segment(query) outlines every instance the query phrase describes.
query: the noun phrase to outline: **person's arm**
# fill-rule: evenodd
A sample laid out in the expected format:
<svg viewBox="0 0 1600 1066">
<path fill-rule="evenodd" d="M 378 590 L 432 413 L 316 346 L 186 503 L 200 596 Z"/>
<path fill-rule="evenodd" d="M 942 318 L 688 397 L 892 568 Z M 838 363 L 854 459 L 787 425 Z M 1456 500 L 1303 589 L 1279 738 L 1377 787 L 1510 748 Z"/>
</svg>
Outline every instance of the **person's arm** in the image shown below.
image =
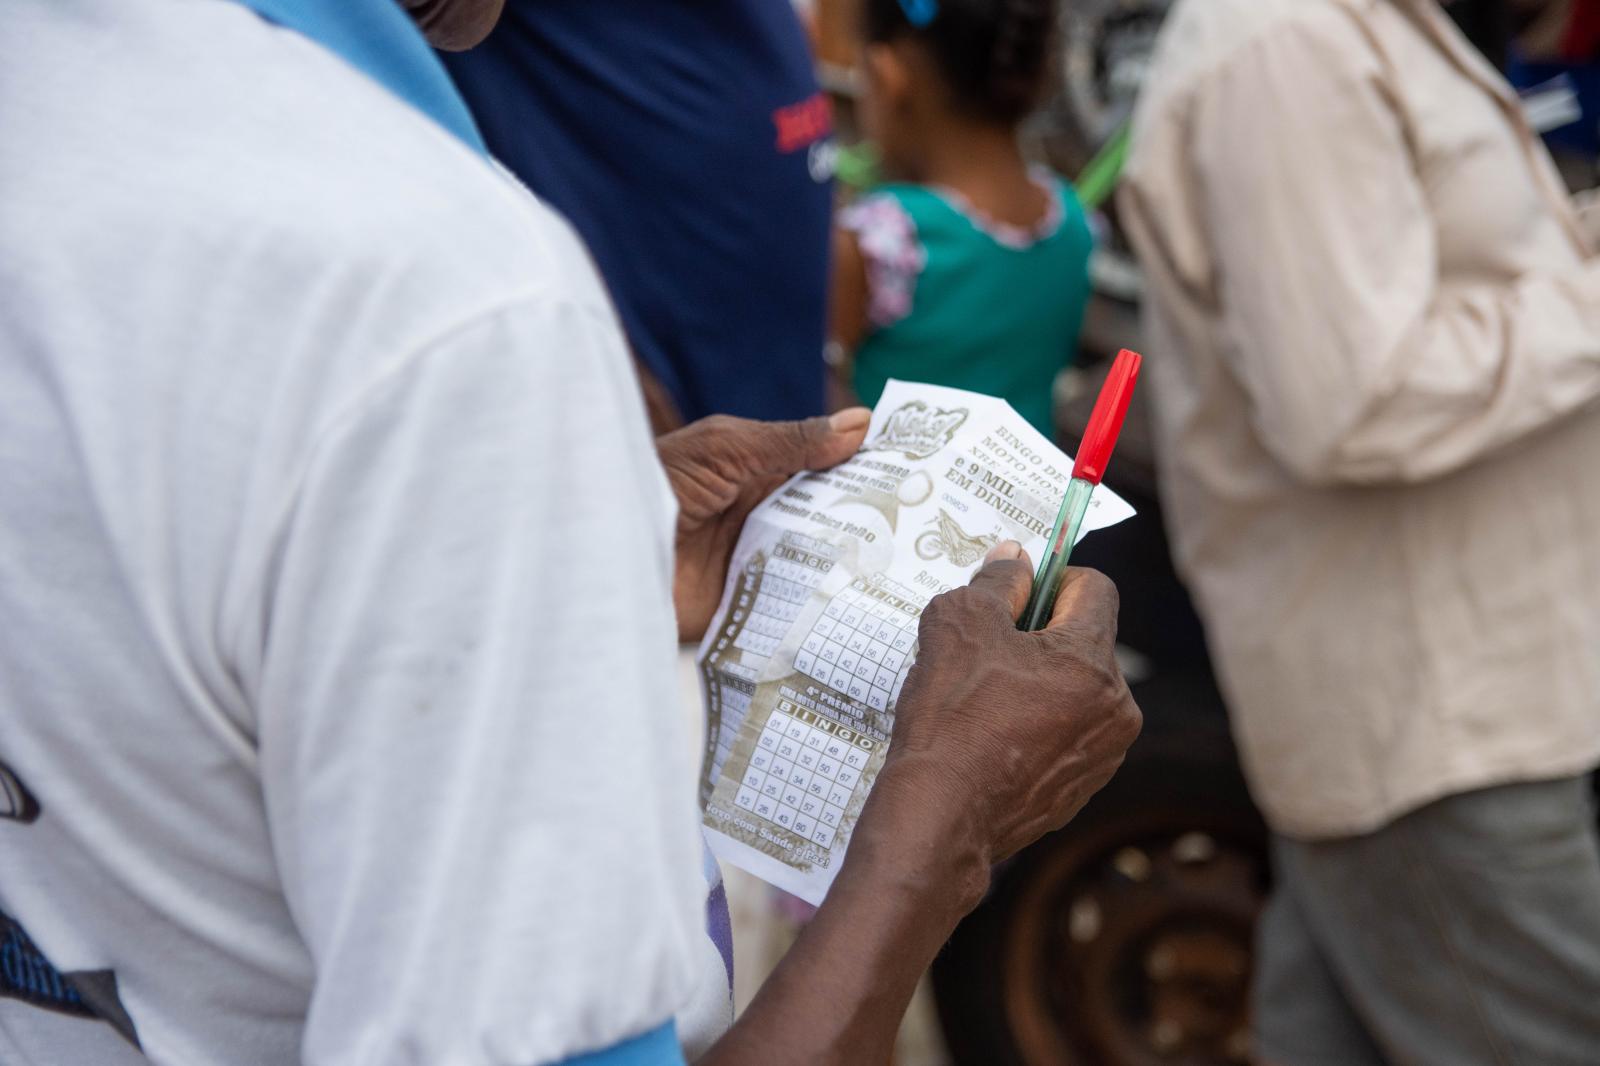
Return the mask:
<svg viewBox="0 0 1600 1066">
<path fill-rule="evenodd" d="M 842 409 L 859 403 L 854 387 L 854 367 L 856 350 L 868 329 L 867 305 L 869 297 L 866 267 L 856 235 L 843 228 L 835 228 L 833 238 L 832 268 L 828 337 L 823 359 L 828 369 L 827 398 L 830 409 Z"/>
<path fill-rule="evenodd" d="M 975 856 L 962 856 L 950 840 L 942 839 L 918 801 L 923 791 L 887 773 L 880 776 L 853 837 L 846 861 L 824 902 L 731 1030 L 699 1062 L 699 1066 L 766 1066 L 888 1063 L 898 1030 L 919 979 L 961 919 L 981 901 L 988 878 L 974 876 Z"/>
<path fill-rule="evenodd" d="M 848 362 L 868 329 L 868 282 L 865 264 L 856 234 L 846 228 L 836 228 L 833 237 L 832 272 L 829 339 L 843 354 L 844 360 L 835 367 L 848 379 Z"/>
<path fill-rule="evenodd" d="M 911 313 L 916 285 L 925 257 L 913 219 L 895 195 L 882 191 L 867 194 L 840 212 L 833 241 L 829 342 L 826 358 L 832 372 L 832 401 L 839 406 L 855 403 L 855 361 L 858 348 L 873 330 L 891 326 Z"/>
<path fill-rule="evenodd" d="M 622 339 L 598 296 L 586 303 L 542 293 L 470 321 L 375 379 L 315 441 L 293 498 L 287 501 L 272 571 L 263 577 L 264 636 L 238 655 L 259 719 L 260 776 L 282 887 L 309 954 L 263 960 L 295 976 L 309 963 L 313 981 L 301 1057 L 308 1066 L 376 1066 L 402 1062 L 532 1066 L 615 1044 L 666 1024 L 695 982 L 706 892 L 694 800 L 694 766 L 678 713 L 667 486 L 655 461 Z"/>
<path fill-rule="evenodd" d="M 1031 591 L 1032 566 L 1014 543 L 998 546 L 970 586 L 936 598 L 922 615 L 918 658 L 899 701 L 889 758 L 855 828 L 844 865 L 818 913 L 736 1026 L 703 1060 L 713 1066 L 884 1061 L 918 978 L 958 922 L 983 897 L 991 865 L 1067 821 L 1112 774 L 1138 731 L 1139 716 L 1115 660 L 1117 592 L 1102 575 L 1074 570 L 1045 632 L 1020 634 L 1014 625 Z M 789 474 L 842 461 L 860 445 L 869 413 L 858 409 L 807 422 L 767 423 L 721 418 L 696 423 L 657 442 L 680 508 L 676 597 L 681 633 L 686 640 L 703 631 L 720 595 L 730 551 L 750 508 Z"/>
<path fill-rule="evenodd" d="M 644 398 L 647 416 L 652 432 L 659 436 L 681 429 L 686 424 L 669 391 L 643 361 L 635 357 L 633 361 L 637 378 Z"/>
<path fill-rule="evenodd" d="M 702 1066 L 808 1066 L 885 1062 L 918 979 L 962 917 L 982 901 L 991 866 L 1068 821 L 1113 774 L 1139 730 L 1140 717 L 1115 662 L 1116 592 L 1103 575 L 1072 570 L 1047 630 L 1022 633 L 1014 625 L 1027 601 L 1032 571 L 1028 559 L 992 556 L 970 586 L 936 598 L 922 618 L 919 656 L 899 704 L 890 755 L 856 826 L 843 868 L 821 907 L 732 1030 L 701 1060 Z M 1008 543 L 996 553 L 1015 556 L 1017 546 Z"/>
<path fill-rule="evenodd" d="M 1312 483 L 1377 483 L 1415 481 L 1447 474 L 1579 410 L 1600 394 L 1600 260 L 1535 267 L 1516 281 L 1440 282 L 1441 243 L 1408 137 L 1390 99 L 1384 63 L 1352 13 L 1333 5 L 1307 5 L 1285 29 L 1266 35 L 1208 75 L 1195 97 L 1186 136 L 1198 207 L 1216 263 L 1215 292 L 1238 379 L 1249 394 L 1259 437 L 1290 471 Z M 1458 207 L 1448 216 L 1453 223 L 1472 225 Z"/>
</svg>

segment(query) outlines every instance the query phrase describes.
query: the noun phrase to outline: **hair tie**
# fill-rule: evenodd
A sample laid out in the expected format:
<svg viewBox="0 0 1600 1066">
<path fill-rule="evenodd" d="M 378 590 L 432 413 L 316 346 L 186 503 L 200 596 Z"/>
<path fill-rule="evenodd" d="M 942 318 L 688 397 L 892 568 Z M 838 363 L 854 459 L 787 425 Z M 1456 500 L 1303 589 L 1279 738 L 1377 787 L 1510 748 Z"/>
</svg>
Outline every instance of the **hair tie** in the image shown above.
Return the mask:
<svg viewBox="0 0 1600 1066">
<path fill-rule="evenodd" d="M 924 28 L 932 22 L 938 12 L 938 0 L 899 0 L 899 4 L 907 19 L 914 28 Z"/>
</svg>

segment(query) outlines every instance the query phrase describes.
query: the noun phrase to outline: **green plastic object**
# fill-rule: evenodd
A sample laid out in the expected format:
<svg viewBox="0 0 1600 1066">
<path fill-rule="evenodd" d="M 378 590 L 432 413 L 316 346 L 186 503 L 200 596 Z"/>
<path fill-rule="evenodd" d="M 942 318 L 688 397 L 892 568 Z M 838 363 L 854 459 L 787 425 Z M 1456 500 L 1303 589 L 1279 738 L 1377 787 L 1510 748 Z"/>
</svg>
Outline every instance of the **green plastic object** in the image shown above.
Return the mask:
<svg viewBox="0 0 1600 1066">
<path fill-rule="evenodd" d="M 1088 508 L 1095 486 L 1093 482 L 1083 478 L 1074 478 L 1070 482 L 1047 545 L 1045 557 L 1037 572 L 1028 603 L 1018 628 L 1027 631 L 1038 631 L 1049 623 L 1068 566 L 1069 558 Z"/>
<path fill-rule="evenodd" d="M 1126 161 L 1131 135 L 1131 124 L 1124 122 L 1085 167 L 1074 183 L 1074 188 L 1085 210 L 1092 211 L 1097 209 L 1109 199 L 1119 182 Z"/>
<path fill-rule="evenodd" d="M 845 186 L 856 191 L 865 191 L 881 183 L 881 156 L 875 144 L 867 140 L 838 149 L 835 174 L 838 181 Z"/>
<path fill-rule="evenodd" d="M 1125 121 L 1082 170 L 1073 184 L 1073 188 L 1086 211 L 1096 210 L 1110 198 L 1120 179 L 1126 161 L 1132 125 Z M 865 191 L 882 183 L 881 155 L 873 141 L 862 141 L 838 149 L 835 174 L 841 184 L 856 191 Z"/>
</svg>

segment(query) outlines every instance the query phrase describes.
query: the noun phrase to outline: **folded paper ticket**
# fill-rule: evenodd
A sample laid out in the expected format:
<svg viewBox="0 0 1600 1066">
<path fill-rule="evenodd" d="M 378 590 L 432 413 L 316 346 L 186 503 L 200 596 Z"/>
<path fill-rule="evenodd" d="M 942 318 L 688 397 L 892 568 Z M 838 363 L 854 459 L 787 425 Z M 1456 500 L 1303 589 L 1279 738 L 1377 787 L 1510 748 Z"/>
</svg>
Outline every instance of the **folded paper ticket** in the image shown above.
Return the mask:
<svg viewBox="0 0 1600 1066">
<path fill-rule="evenodd" d="M 842 466 L 792 478 L 751 513 L 736 547 L 723 599 L 698 654 L 709 719 L 700 791 L 710 846 L 718 856 L 811 903 L 820 902 L 840 867 L 856 819 L 887 752 L 898 695 L 915 657 L 919 617 L 932 596 L 967 582 L 989 549 L 1004 538 L 1018 540 L 1036 562 L 1041 557 L 1074 464 L 1002 400 L 958 390 L 892 381 L 875 408 L 864 447 Z M 1135 512 L 1104 486 L 1095 493 L 1083 532 L 1122 522 Z"/>
</svg>

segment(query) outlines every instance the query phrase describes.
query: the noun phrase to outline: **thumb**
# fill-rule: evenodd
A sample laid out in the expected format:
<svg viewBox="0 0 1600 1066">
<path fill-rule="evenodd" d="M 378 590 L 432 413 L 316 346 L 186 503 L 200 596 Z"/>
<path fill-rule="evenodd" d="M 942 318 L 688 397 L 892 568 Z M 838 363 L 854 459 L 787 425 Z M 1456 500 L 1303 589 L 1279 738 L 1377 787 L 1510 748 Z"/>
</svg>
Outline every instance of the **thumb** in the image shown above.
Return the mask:
<svg viewBox="0 0 1600 1066">
<path fill-rule="evenodd" d="M 1008 540 L 996 545 L 986 557 L 984 565 L 972 578 L 969 587 L 993 598 L 1004 605 L 1013 621 L 1019 619 L 1027 604 L 1033 580 L 1033 568 L 1030 558 L 1017 542 Z"/>
<path fill-rule="evenodd" d="M 870 417 L 869 409 L 857 407 L 840 411 L 831 416 L 820 416 L 800 421 L 747 423 L 749 434 L 744 446 L 756 467 L 766 474 L 788 476 L 804 470 L 826 469 L 844 461 L 858 450 L 865 437 Z"/>
</svg>

